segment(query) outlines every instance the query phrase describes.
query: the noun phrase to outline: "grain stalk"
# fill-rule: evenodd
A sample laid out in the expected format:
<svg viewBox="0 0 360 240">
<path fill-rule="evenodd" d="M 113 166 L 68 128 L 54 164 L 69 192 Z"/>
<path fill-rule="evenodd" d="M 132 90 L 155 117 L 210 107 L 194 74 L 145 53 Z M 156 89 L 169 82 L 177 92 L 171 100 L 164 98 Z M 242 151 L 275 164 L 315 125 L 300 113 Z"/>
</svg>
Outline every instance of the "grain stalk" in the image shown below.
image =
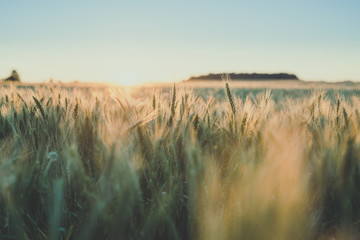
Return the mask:
<svg viewBox="0 0 360 240">
<path fill-rule="evenodd" d="M 36 105 L 40 112 L 44 120 L 45 118 L 46 120 L 46 115 L 41 103 L 37 98 L 33 96 L 34 102 L 35 100 Z"/>
<path fill-rule="evenodd" d="M 236 111 L 234 102 L 233 97 L 231 93 L 230 88 L 228 82 L 225 83 L 226 94 L 231 108 L 233 116 L 235 116 Z"/>
</svg>

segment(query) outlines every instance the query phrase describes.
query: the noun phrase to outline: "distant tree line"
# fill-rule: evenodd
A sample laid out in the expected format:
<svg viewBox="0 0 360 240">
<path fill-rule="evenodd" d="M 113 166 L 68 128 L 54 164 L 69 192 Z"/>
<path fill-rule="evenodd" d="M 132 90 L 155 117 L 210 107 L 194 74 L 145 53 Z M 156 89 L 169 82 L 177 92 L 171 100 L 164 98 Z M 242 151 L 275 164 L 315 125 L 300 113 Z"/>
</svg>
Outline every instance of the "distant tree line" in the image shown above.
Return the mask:
<svg viewBox="0 0 360 240">
<path fill-rule="evenodd" d="M 226 75 L 230 77 L 230 79 L 235 80 L 299 80 L 297 76 L 293 74 L 283 73 L 266 74 L 260 73 L 231 73 L 227 74 L 225 73 L 221 73 L 215 74 L 211 73 L 207 75 L 203 75 L 189 78 L 188 81 L 203 80 L 221 80 L 224 75 Z"/>
</svg>

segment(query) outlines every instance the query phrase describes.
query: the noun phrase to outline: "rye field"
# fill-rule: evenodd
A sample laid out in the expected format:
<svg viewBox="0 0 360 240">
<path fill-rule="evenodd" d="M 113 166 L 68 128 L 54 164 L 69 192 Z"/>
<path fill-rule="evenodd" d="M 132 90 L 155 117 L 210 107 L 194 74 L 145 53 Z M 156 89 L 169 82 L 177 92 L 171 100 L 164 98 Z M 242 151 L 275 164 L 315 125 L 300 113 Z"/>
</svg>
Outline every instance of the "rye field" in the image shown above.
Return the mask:
<svg viewBox="0 0 360 240">
<path fill-rule="evenodd" d="M 246 88 L 223 82 L 215 87 L 175 85 L 137 88 L 45 85 L 29 86 L 0 86 L 0 239 L 202 239 L 206 240 L 231 239 L 360 239 L 360 89 L 329 87 L 309 88 L 280 86 L 273 89 L 257 87 Z"/>
</svg>

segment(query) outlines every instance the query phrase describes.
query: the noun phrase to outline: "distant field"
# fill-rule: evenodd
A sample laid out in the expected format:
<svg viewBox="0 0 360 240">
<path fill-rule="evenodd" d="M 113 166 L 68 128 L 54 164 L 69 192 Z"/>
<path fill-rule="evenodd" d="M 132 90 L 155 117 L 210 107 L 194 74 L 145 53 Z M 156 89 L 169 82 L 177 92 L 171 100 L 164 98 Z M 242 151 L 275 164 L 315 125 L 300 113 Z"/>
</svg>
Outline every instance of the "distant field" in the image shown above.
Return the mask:
<svg viewBox="0 0 360 240">
<path fill-rule="evenodd" d="M 273 81 L 269 80 L 263 81 L 256 80 L 256 81 L 232 80 L 229 82 L 233 88 L 267 88 L 280 89 L 278 88 L 287 89 L 312 89 L 316 88 L 335 89 L 345 89 L 349 90 L 356 89 L 360 89 L 360 83 L 356 82 L 318 82 L 295 80 L 285 80 Z M 213 80 L 211 81 L 188 81 L 176 82 L 177 85 L 189 87 L 194 88 L 223 88 L 225 82 L 217 80 Z M 60 86 L 70 88 L 74 87 L 81 88 L 100 88 L 112 86 L 122 86 L 114 83 L 84 83 L 80 82 L 74 83 L 69 83 L 61 83 Z M 27 83 L 0 83 L 0 86 L 7 86 L 30 87 L 53 86 L 58 86 L 59 84 L 55 83 L 51 84 L 45 83 Z M 155 87 L 159 88 L 164 87 L 172 87 L 173 83 L 146 83 L 142 85 L 152 88 Z M 139 87 L 139 85 L 135 85 L 135 87 Z"/>
<path fill-rule="evenodd" d="M 271 90 L 272 99 L 278 102 L 285 100 L 288 98 L 293 99 L 301 98 L 307 96 L 315 91 L 324 91 L 328 97 L 332 98 L 335 93 L 341 93 L 347 97 L 360 94 L 360 83 L 329 83 L 297 81 L 230 81 L 229 84 L 235 96 L 244 100 L 248 97 L 253 98 L 258 95 L 262 95 L 266 90 Z M 196 82 L 185 82 L 177 83 L 176 85 L 181 88 L 191 89 L 196 96 L 200 96 L 204 98 L 210 96 L 221 99 L 227 98 L 226 97 L 223 81 L 200 81 Z M 138 97 L 150 95 L 155 89 L 165 93 L 169 93 L 173 86 L 173 83 L 168 83 L 164 84 L 146 84 L 145 86 L 132 88 L 133 93 Z"/>
<path fill-rule="evenodd" d="M 265 82 L 208 82 L 193 84 L 163 84 L 129 87 L 95 84 L 36 84 L 0 85 L 0 239 L 285 239 L 358 239 L 360 235 L 360 90 L 359 84 L 323 84 L 296 82 Z"/>
<path fill-rule="evenodd" d="M 233 88 L 272 88 L 279 89 L 277 88 L 296 89 L 302 88 L 306 89 L 311 88 L 309 89 L 318 88 L 330 88 L 353 89 L 360 89 L 360 83 L 354 82 L 338 82 L 340 83 L 334 82 L 335 83 L 327 82 L 315 82 L 296 80 L 297 81 L 292 80 L 288 80 L 270 81 L 271 80 L 263 81 L 247 81 L 241 80 L 239 81 L 233 80 L 229 82 Z M 221 81 L 191 81 L 189 82 L 185 81 L 181 83 L 186 86 L 198 88 L 209 88 L 207 87 L 216 88 L 223 88 L 225 82 Z M 161 85 L 167 85 L 166 83 Z"/>
</svg>

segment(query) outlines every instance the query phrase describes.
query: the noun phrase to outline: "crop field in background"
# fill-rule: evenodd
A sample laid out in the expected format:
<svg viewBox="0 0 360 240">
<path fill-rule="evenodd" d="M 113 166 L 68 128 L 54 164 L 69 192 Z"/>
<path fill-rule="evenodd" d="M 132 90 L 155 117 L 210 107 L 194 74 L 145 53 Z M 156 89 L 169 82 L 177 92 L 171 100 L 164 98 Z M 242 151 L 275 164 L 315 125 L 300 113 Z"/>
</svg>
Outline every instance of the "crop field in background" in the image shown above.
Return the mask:
<svg viewBox="0 0 360 240">
<path fill-rule="evenodd" d="M 28 86 L 8 85 L 0 86 L 0 239 L 253 239 L 359 239 L 360 233 L 360 88 L 321 86 L 314 88 L 304 86 L 290 87 L 281 84 L 270 90 L 267 85 L 247 86 L 221 82 L 215 86 L 205 85 L 146 86 L 137 88 L 45 85 Z"/>
</svg>

